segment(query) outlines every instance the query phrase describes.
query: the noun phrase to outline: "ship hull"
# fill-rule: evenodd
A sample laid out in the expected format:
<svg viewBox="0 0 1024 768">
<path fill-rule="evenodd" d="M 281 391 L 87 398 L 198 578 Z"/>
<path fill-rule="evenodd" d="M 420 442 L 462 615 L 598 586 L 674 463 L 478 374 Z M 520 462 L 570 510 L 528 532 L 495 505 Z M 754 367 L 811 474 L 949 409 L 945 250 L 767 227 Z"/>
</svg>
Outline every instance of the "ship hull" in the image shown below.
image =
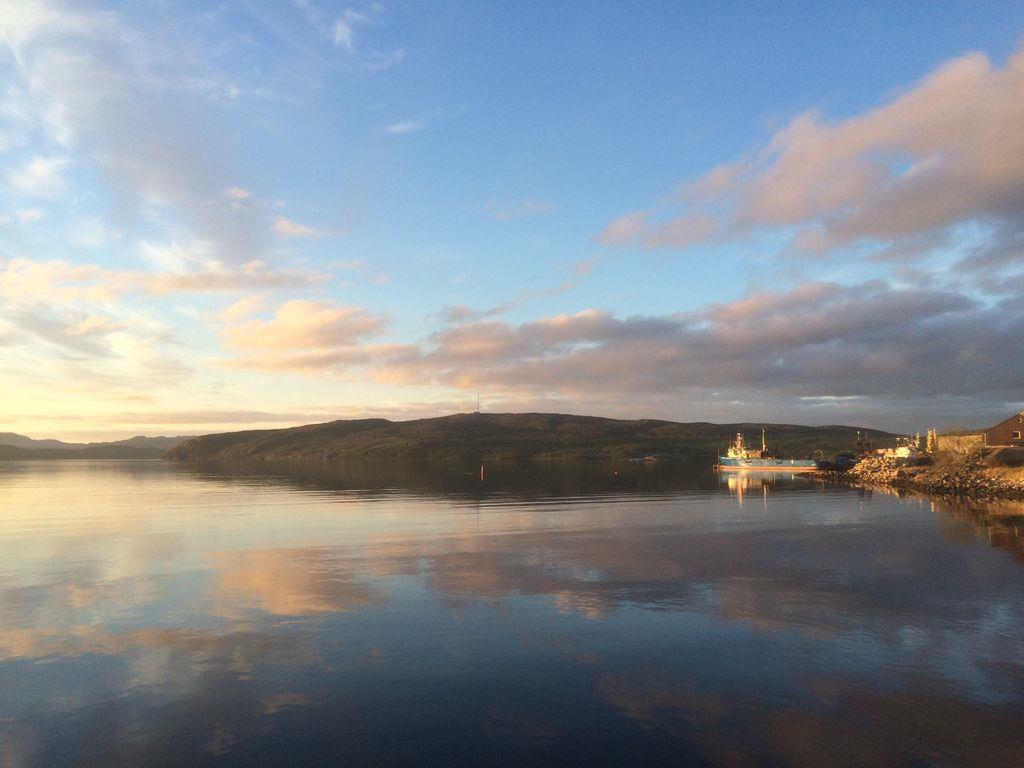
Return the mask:
<svg viewBox="0 0 1024 768">
<path fill-rule="evenodd" d="M 817 470 L 816 461 L 809 459 L 804 460 L 796 459 L 744 459 L 725 457 L 719 457 L 718 471 L 746 471 L 769 472 L 775 471 L 786 472 L 808 472 Z"/>
</svg>

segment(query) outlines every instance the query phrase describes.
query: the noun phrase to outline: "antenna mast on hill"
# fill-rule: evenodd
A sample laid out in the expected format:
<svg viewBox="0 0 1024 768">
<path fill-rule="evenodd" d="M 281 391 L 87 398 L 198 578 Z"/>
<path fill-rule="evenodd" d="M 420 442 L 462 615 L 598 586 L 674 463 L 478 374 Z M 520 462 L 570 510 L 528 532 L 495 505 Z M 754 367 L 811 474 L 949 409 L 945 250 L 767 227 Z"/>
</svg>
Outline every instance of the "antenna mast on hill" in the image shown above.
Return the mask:
<svg viewBox="0 0 1024 768">
<path fill-rule="evenodd" d="M 478 391 L 477 396 L 477 402 L 476 413 L 479 414 L 481 409 L 480 408 L 480 395 Z"/>
</svg>

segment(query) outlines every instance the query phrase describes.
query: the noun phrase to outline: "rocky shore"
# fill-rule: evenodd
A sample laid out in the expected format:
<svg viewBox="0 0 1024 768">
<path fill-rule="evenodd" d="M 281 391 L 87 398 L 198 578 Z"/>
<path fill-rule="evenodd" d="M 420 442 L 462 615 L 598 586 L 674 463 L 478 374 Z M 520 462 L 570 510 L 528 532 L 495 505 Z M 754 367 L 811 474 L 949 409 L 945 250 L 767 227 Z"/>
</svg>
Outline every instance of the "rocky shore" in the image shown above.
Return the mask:
<svg viewBox="0 0 1024 768">
<path fill-rule="evenodd" d="M 818 475 L 823 479 L 860 486 L 879 486 L 902 489 L 936 495 L 980 500 L 999 499 L 1024 499 L 1024 449 L 1012 448 L 986 448 L 966 454 L 936 454 L 923 459 L 910 460 L 881 457 L 868 457 L 861 460 L 847 472 L 823 472 Z"/>
</svg>

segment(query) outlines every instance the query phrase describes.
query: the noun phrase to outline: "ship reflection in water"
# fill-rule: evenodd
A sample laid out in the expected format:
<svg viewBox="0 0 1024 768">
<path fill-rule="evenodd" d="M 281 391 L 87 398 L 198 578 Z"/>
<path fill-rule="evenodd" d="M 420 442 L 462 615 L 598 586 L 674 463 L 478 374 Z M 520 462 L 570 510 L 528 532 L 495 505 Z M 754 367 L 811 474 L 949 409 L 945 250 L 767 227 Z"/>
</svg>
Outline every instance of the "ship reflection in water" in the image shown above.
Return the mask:
<svg viewBox="0 0 1024 768">
<path fill-rule="evenodd" d="M 726 485 L 729 491 L 736 499 L 740 506 L 752 497 L 756 497 L 766 505 L 769 489 L 782 488 L 790 488 L 802 481 L 796 473 L 772 471 L 768 472 L 747 471 L 739 473 L 722 473 L 718 475 L 720 484 Z"/>
<path fill-rule="evenodd" d="M 277 469 L 182 467 L 160 462 L 0 462 L 0 766 L 267 765 L 553 765 L 1024 766 L 1024 553 L 1017 527 L 1024 505 L 959 505 L 829 486 L 783 473 L 718 475 L 659 462 L 514 465 L 457 468 L 423 463 Z"/>
</svg>

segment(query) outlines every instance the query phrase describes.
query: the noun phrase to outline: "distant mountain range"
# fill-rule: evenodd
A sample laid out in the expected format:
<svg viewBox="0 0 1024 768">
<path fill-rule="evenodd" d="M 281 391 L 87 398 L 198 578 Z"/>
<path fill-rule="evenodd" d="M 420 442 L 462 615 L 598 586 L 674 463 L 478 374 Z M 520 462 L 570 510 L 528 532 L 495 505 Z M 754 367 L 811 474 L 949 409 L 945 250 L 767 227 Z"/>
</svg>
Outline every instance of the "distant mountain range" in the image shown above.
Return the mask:
<svg viewBox="0 0 1024 768">
<path fill-rule="evenodd" d="M 450 460 L 547 459 L 674 457 L 713 457 L 731 441 L 737 432 L 744 432 L 749 443 L 759 443 L 763 427 L 766 431 L 769 448 L 780 457 L 805 457 L 820 451 L 828 455 L 853 449 L 858 430 L 880 444 L 891 443 L 895 435 L 876 430 L 836 425 L 814 427 L 794 425 L 753 423 L 715 424 L 706 422 L 684 423 L 655 420 L 623 420 L 560 414 L 490 414 L 474 413 L 398 422 L 381 419 L 347 420 L 282 429 L 256 430 L 206 435 L 185 441 L 167 451 L 166 459 L 181 461 L 229 460 L 304 461 L 332 461 L 344 459 L 427 459 Z"/>
<path fill-rule="evenodd" d="M 0 433 L 0 459 L 120 458 L 160 458 L 169 449 L 190 438 L 190 436 L 169 437 L 165 436 L 152 437 L 138 436 L 113 442 L 72 443 L 51 439 L 35 439 L 15 433 Z"/>
</svg>

